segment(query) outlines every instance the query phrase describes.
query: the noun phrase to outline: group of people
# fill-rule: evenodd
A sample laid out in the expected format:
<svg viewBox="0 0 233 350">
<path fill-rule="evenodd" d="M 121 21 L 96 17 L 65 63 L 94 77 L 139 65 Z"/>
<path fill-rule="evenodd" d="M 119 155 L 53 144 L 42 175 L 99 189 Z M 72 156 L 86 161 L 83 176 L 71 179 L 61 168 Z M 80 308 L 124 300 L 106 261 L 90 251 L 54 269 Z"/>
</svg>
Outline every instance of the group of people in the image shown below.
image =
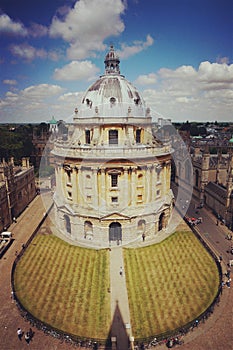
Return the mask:
<svg viewBox="0 0 233 350">
<path fill-rule="evenodd" d="M 29 344 L 33 337 L 34 333 L 31 328 L 29 329 L 30 330 L 24 333 L 21 328 L 18 328 L 17 330 L 17 334 L 20 341 L 21 341 L 24 336 L 24 338 L 25 340 L 28 345 L 29 345 Z"/>
</svg>

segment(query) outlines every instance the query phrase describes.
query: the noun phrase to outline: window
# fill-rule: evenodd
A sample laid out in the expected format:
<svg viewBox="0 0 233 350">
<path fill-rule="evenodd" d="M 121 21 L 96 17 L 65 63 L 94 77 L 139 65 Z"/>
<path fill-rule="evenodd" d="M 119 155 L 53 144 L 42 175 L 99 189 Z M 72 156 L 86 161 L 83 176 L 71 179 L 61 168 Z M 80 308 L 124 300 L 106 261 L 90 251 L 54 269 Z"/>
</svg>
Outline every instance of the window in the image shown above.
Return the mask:
<svg viewBox="0 0 233 350">
<path fill-rule="evenodd" d="M 89 195 L 87 195 L 87 202 L 91 203 L 90 202 L 92 201 L 92 197 Z"/>
<path fill-rule="evenodd" d="M 138 129 L 136 131 L 136 143 L 141 143 L 141 131 L 142 130 Z"/>
<path fill-rule="evenodd" d="M 142 202 L 142 195 L 140 194 L 138 195 L 137 196 L 137 202 Z"/>
<path fill-rule="evenodd" d="M 86 130 L 85 133 L 85 142 L 86 144 L 90 144 L 90 130 Z"/>
<path fill-rule="evenodd" d="M 156 196 L 159 197 L 160 195 L 160 190 L 157 190 L 156 192 Z"/>
<path fill-rule="evenodd" d="M 68 233 L 71 233 L 71 226 L 70 219 L 68 215 L 64 215 L 65 224 L 66 230 Z"/>
<path fill-rule="evenodd" d="M 117 187 L 118 185 L 118 175 L 116 174 L 112 174 L 111 177 L 111 187 Z"/>
<path fill-rule="evenodd" d="M 112 145 L 118 144 L 118 130 L 109 130 L 109 144 Z"/>
<path fill-rule="evenodd" d="M 140 188 L 143 184 L 143 176 L 144 175 L 140 174 L 138 176 L 138 186 L 140 186 Z"/>
<path fill-rule="evenodd" d="M 112 203 L 118 203 L 118 197 L 112 197 Z"/>
<path fill-rule="evenodd" d="M 72 199 L 72 194 L 69 190 L 68 193 L 68 199 Z"/>
</svg>

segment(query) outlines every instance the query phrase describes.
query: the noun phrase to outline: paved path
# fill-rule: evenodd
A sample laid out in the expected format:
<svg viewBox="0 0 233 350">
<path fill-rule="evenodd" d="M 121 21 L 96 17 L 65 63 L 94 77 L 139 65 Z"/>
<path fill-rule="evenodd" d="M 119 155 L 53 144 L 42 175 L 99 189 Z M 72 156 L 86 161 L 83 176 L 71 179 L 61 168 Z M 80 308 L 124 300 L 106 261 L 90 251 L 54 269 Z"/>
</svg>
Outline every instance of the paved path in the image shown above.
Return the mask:
<svg viewBox="0 0 233 350">
<path fill-rule="evenodd" d="M 124 271 L 123 254 L 121 247 L 117 247 L 110 250 L 110 272 L 111 300 L 111 310 L 112 320 L 111 334 L 117 338 L 117 349 L 122 350 L 128 350 L 128 340 L 131 336 L 130 319 L 129 307 L 128 302 L 128 296 L 127 292 L 125 275 Z"/>
<path fill-rule="evenodd" d="M 22 350 L 30 348 L 32 350 L 72 350 L 72 346 L 66 343 L 62 343 L 56 339 L 46 335 L 42 332 L 32 327 L 36 334 L 28 347 L 23 339 L 21 343 L 17 338 L 16 331 L 19 326 L 26 332 L 30 326 L 21 316 L 15 304 L 11 299 L 11 287 L 10 280 L 12 264 L 15 258 L 15 251 L 20 250 L 23 243 L 25 243 L 42 218 L 45 210 L 40 195 L 34 200 L 20 217 L 16 224 L 12 224 L 9 230 L 13 232 L 15 240 L 0 262 L 0 350 Z M 185 344 L 178 348 L 186 350 L 231 350 L 233 342 L 232 321 L 233 288 L 225 288 L 219 305 L 215 309 L 214 313 L 207 321 L 185 337 Z M 123 303 L 123 298 L 119 297 L 121 293 L 117 287 L 113 287 L 111 292 L 116 294 L 116 296 L 112 295 L 112 299 L 115 312 L 113 312 L 113 326 L 120 319 L 122 327 L 122 332 L 126 332 L 125 327 L 125 323 L 130 322 L 125 311 L 128 306 L 128 302 L 126 297 L 124 297 L 125 303 Z M 115 271 L 116 275 L 116 281 L 120 280 L 122 287 L 125 283 L 124 278 L 120 279 L 119 268 L 123 264 L 117 255 L 121 251 L 113 248 L 111 252 L 112 256 L 111 260 L 112 262 L 116 259 Z M 136 245 L 141 246 L 150 242 L 142 242 L 139 240 Z M 161 345 L 158 349 L 163 350 L 167 349 L 165 345 Z M 51 203 L 51 198 L 48 194 L 48 203 Z M 219 230 L 225 230 L 225 227 L 219 227 Z M 117 350 L 125 350 L 123 347 Z M 117 304 L 115 300 L 119 300 Z M 112 283 L 115 283 L 113 278 Z M 115 285 L 120 287 L 120 284 Z"/>
</svg>

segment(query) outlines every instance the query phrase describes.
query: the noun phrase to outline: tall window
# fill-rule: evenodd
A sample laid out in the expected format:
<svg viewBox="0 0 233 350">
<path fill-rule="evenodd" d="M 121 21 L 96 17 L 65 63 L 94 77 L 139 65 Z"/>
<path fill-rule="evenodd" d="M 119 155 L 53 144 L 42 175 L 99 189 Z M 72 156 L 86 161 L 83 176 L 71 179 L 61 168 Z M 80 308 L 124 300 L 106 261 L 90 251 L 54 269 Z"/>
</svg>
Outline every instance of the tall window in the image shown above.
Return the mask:
<svg viewBox="0 0 233 350">
<path fill-rule="evenodd" d="M 85 142 L 86 144 L 90 144 L 90 130 L 86 130 L 85 133 Z"/>
<path fill-rule="evenodd" d="M 109 130 L 109 144 L 112 145 L 118 144 L 118 130 Z"/>
<path fill-rule="evenodd" d="M 71 233 L 71 226 L 70 219 L 68 215 L 64 215 L 65 225 L 66 229 L 68 233 Z"/>
<path fill-rule="evenodd" d="M 138 129 L 136 131 L 136 143 L 141 143 L 141 131 L 142 130 Z"/>
<path fill-rule="evenodd" d="M 111 177 L 111 187 L 117 187 L 118 185 L 118 175 L 116 174 L 112 174 Z"/>
</svg>

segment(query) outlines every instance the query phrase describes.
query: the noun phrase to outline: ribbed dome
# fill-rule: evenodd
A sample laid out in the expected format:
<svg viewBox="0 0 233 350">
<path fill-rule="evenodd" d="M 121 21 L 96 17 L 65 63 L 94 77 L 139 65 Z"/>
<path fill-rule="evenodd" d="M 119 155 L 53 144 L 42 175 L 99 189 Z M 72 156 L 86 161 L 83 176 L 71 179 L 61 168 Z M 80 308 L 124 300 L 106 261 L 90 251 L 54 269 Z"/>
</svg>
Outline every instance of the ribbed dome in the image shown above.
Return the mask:
<svg viewBox="0 0 233 350">
<path fill-rule="evenodd" d="M 120 61 L 112 46 L 111 46 L 109 51 L 105 57 L 105 74 L 99 78 L 96 82 L 89 87 L 83 97 L 79 115 L 81 117 L 91 117 L 97 115 L 104 117 L 125 117 L 128 115 L 137 117 L 141 117 L 145 116 L 145 104 L 141 95 L 133 85 L 128 81 L 120 73 L 119 65 Z"/>
</svg>

